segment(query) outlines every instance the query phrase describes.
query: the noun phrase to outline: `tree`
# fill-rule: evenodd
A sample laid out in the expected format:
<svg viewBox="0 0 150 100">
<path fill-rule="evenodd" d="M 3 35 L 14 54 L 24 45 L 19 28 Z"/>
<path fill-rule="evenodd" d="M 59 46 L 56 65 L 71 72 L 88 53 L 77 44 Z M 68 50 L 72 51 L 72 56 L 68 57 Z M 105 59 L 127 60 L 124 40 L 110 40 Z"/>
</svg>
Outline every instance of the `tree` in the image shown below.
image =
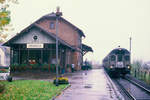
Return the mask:
<svg viewBox="0 0 150 100">
<path fill-rule="evenodd" d="M 143 61 L 141 60 L 137 60 L 133 61 L 132 67 L 134 67 L 136 69 L 140 69 L 142 67 L 143 63 Z"/>
<path fill-rule="evenodd" d="M 11 20 L 10 11 L 9 12 L 8 8 L 10 4 L 10 2 L 15 3 L 17 3 L 17 0 L 0 0 L 0 42 L 4 42 L 6 39 L 8 35 L 8 34 L 5 33 L 5 31 L 8 31 L 8 26 L 9 28 L 8 24 L 9 25 Z"/>
</svg>

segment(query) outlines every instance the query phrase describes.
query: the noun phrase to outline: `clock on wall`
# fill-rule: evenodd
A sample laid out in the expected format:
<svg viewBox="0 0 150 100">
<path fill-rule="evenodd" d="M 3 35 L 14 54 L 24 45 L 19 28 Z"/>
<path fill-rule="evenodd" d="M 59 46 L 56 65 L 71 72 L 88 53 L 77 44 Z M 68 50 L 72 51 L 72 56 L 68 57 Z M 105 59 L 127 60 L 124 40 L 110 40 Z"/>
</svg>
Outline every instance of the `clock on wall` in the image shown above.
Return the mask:
<svg viewBox="0 0 150 100">
<path fill-rule="evenodd" d="M 34 37 L 33 35 L 33 39 L 36 40 L 38 39 L 38 36 L 35 35 Z"/>
</svg>

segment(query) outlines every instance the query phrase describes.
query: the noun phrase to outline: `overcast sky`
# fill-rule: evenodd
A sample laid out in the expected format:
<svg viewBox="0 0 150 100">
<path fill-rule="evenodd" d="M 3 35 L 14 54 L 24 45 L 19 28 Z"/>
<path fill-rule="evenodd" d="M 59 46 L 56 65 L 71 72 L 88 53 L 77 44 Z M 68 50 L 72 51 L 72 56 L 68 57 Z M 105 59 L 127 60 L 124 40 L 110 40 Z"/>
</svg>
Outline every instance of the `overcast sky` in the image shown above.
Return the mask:
<svg viewBox="0 0 150 100">
<path fill-rule="evenodd" d="M 10 9 L 11 9 L 12 22 L 13 26 L 16 29 L 10 34 L 14 34 L 18 32 L 19 32 L 42 16 L 52 12 L 56 12 L 56 7 L 59 6 L 61 11 L 63 12 L 63 17 L 79 28 L 85 33 L 86 37 L 87 38 L 83 39 L 83 43 L 84 43 L 92 47 L 94 51 L 94 53 L 89 53 L 84 57 L 89 60 L 93 60 L 101 62 L 104 57 L 113 49 L 119 46 L 119 45 L 123 48 L 125 48 L 129 50 L 129 37 L 132 36 L 132 60 L 137 60 L 150 61 L 150 0 L 18 0 L 19 4 L 15 5 L 11 5 Z"/>
</svg>

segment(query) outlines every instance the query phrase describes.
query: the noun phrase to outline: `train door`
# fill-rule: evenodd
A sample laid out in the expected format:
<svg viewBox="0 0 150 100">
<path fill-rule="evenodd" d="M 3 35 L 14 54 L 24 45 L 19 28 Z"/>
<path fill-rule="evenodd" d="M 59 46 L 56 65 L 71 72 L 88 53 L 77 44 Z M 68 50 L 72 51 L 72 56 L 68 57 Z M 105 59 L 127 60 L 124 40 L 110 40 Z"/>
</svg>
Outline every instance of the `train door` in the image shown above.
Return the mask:
<svg viewBox="0 0 150 100">
<path fill-rule="evenodd" d="M 122 62 L 123 60 L 123 56 L 122 55 L 118 55 L 118 62 Z"/>
<path fill-rule="evenodd" d="M 123 68 L 124 64 L 123 66 L 123 55 L 119 54 L 117 56 L 117 67 L 119 68 Z"/>
</svg>

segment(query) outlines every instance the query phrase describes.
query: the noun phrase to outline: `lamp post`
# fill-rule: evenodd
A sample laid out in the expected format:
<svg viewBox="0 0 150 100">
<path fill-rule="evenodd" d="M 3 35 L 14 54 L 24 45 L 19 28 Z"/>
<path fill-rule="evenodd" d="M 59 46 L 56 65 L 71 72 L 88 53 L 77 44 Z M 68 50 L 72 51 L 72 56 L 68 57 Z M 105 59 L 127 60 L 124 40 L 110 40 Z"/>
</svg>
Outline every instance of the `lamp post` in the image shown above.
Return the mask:
<svg viewBox="0 0 150 100">
<path fill-rule="evenodd" d="M 58 80 L 59 75 L 57 74 L 59 74 L 58 69 L 58 25 L 59 17 L 62 16 L 62 12 L 59 12 L 59 7 L 57 7 L 56 18 L 56 86 L 58 86 L 59 85 Z"/>
<path fill-rule="evenodd" d="M 130 39 L 130 64 L 131 62 L 131 45 L 132 37 L 128 38 Z"/>
</svg>

